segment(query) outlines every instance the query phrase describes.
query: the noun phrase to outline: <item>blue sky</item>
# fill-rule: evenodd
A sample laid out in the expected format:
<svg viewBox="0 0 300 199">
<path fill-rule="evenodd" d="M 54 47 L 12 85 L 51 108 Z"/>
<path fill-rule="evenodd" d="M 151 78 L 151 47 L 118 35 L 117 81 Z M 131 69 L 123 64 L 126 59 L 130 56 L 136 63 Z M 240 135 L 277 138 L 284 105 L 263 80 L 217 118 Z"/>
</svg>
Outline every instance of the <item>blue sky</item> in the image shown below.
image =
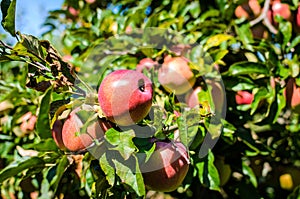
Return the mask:
<svg viewBox="0 0 300 199">
<path fill-rule="evenodd" d="M 41 27 L 46 18 L 48 14 L 48 11 L 60 8 L 64 1 L 65 0 L 17 0 L 16 17 L 16 30 L 19 31 L 24 34 L 30 34 L 39 37 L 42 33 L 46 31 L 47 29 Z M 4 31 L 1 26 L 0 31 L 0 33 L 3 33 Z M 1 15 L 1 21 L 2 19 L 2 13 Z"/>
</svg>

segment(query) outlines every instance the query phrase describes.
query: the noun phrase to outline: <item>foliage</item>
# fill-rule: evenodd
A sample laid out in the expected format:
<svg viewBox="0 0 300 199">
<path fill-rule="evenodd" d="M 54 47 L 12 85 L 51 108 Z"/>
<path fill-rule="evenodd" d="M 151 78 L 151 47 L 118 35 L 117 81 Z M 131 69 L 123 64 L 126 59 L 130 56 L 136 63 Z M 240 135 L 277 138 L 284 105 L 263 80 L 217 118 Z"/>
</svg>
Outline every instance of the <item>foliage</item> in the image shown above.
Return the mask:
<svg viewBox="0 0 300 199">
<path fill-rule="evenodd" d="M 140 161 L 147 161 L 153 152 L 155 145 L 144 141 L 150 138 L 175 140 L 175 130 L 179 131 L 182 143 L 189 147 L 190 161 L 190 169 L 182 185 L 177 190 L 164 195 L 176 198 L 299 198 L 299 184 L 296 179 L 292 188 L 287 190 L 282 188 L 279 179 L 289 168 L 296 168 L 299 180 L 300 160 L 299 110 L 292 108 L 287 94 L 288 81 L 293 81 L 300 87 L 299 66 L 300 37 L 295 22 L 278 17 L 276 31 L 259 21 L 268 36 L 259 38 L 253 32 L 253 22 L 247 19 L 236 17 L 234 13 L 236 7 L 244 2 L 219 0 L 209 1 L 167 1 L 133 1 L 129 0 L 115 1 L 80 1 L 66 0 L 60 10 L 51 11 L 44 25 L 49 27 L 49 31 L 44 33 L 41 39 L 15 31 L 15 10 L 16 0 L 1 0 L 2 27 L 17 40 L 12 48 L 1 39 L 0 48 L 0 92 L 0 138 L 0 182 L 2 198 L 135 198 L 150 197 L 151 192 L 145 188 L 143 178 L 139 167 Z M 198 80 L 202 83 L 209 80 L 222 82 L 226 96 L 226 111 L 217 112 L 216 108 L 221 101 L 213 100 L 212 88 L 208 85 L 199 95 L 201 105 L 200 112 L 193 109 L 184 112 L 186 105 L 177 102 L 176 95 L 166 93 L 159 83 L 156 70 L 143 71 L 153 82 L 155 87 L 152 111 L 135 129 L 115 127 L 107 131 L 103 139 L 98 140 L 85 151 L 67 152 L 58 148 L 52 138 L 51 131 L 54 122 L 58 117 L 63 119 L 65 111 L 74 107 L 86 105 L 99 110 L 96 98 L 97 90 L 103 78 L 110 72 L 117 69 L 135 69 L 140 60 L 147 57 L 159 63 L 166 54 L 174 54 L 171 48 L 181 43 L 187 47 L 191 68 Z M 230 165 L 230 178 L 225 184 L 221 183 L 216 160 L 222 157 L 225 164 Z M 240 90 L 247 90 L 253 94 L 254 98 L 251 104 L 236 104 L 235 95 Z M 30 122 L 22 117 L 29 112 L 37 118 L 33 129 L 21 127 Z M 293 14 L 297 14 L 298 0 L 287 1 Z M 205 152 L 201 151 L 203 145 L 207 144 L 207 140 L 217 143 L 207 147 Z M 103 117 L 100 111 L 96 111 L 99 117 Z M 261 6 L 265 5 L 263 1 L 259 1 Z M 56 30 L 62 30 L 58 36 Z"/>
</svg>

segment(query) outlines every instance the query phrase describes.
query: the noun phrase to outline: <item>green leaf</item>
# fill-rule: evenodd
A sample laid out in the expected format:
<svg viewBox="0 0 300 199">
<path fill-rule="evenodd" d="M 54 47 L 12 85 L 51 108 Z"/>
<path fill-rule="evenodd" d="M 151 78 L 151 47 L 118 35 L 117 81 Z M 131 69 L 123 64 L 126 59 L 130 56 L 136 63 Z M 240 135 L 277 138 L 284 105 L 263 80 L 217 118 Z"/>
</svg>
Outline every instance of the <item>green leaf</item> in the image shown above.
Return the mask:
<svg viewBox="0 0 300 199">
<path fill-rule="evenodd" d="M 13 36 L 13 37 L 16 36 L 15 29 L 15 16 L 16 4 L 16 0 L 11 0 L 13 1 L 7 0 L 2 0 L 1 2 L 2 20 L 1 25 L 2 23 L 3 28 Z"/>
<path fill-rule="evenodd" d="M 58 148 L 57 147 L 52 137 L 41 141 L 38 143 L 27 144 L 23 145 L 24 147 L 24 149 L 32 149 L 32 147 L 35 151 L 36 150 L 40 152 L 44 151 L 46 152 L 53 151 L 57 151 Z"/>
<path fill-rule="evenodd" d="M 239 38 L 245 47 L 250 50 L 253 50 L 253 47 L 249 44 L 253 43 L 253 38 L 249 23 L 246 23 L 240 26 L 235 26 L 235 29 L 239 37 Z"/>
<path fill-rule="evenodd" d="M 27 169 L 29 169 L 39 167 L 43 167 L 45 163 L 44 162 L 41 158 L 37 157 L 32 157 L 28 159 L 26 159 L 20 162 L 15 162 L 17 163 L 8 166 L 0 172 L 0 183 L 11 177 L 14 177 L 21 173 L 23 171 Z"/>
<path fill-rule="evenodd" d="M 251 182 L 253 186 L 257 188 L 258 185 L 256 177 L 251 167 L 250 167 L 244 162 L 242 162 L 242 168 L 243 174 L 248 176 L 250 178 L 250 182 Z"/>
<path fill-rule="evenodd" d="M 105 137 L 107 142 L 114 146 L 112 149 L 111 147 L 111 149 L 119 151 L 119 152 L 126 161 L 137 149 L 133 141 L 133 139 L 135 136 L 135 134 L 133 130 L 126 131 L 122 132 L 118 132 L 118 131 L 112 128 L 105 133 Z"/>
<path fill-rule="evenodd" d="M 34 61 L 41 62 L 43 63 L 45 58 L 45 53 L 40 41 L 39 40 L 39 39 L 31 35 L 21 34 L 20 33 L 21 39 L 21 41 L 17 43 L 14 47 L 12 51 L 12 53 L 18 54 L 18 56 L 22 56 L 29 57 Z M 43 68 L 47 70 L 49 68 Z"/>
<path fill-rule="evenodd" d="M 287 53 L 291 51 L 291 49 L 295 48 L 296 46 L 300 44 L 300 35 L 298 35 L 298 36 L 294 38 L 291 42 L 291 43 L 286 49 L 286 51 Z"/>
<path fill-rule="evenodd" d="M 59 185 L 61 179 L 64 173 L 70 165 L 67 155 L 64 155 L 60 160 L 59 158 L 59 162 L 56 169 L 56 173 L 52 180 L 50 184 L 54 191 L 55 193 Z"/>
<path fill-rule="evenodd" d="M 135 168 L 130 168 L 133 166 L 127 165 L 126 164 L 127 162 L 122 163 L 118 161 L 115 159 L 111 160 L 114 162 L 116 169 L 116 173 L 120 178 L 122 182 L 128 185 L 140 196 L 146 195 L 145 194 L 145 188 L 143 179 L 141 171 L 140 171 L 138 162 L 136 158 L 131 158 L 131 159 L 129 164 L 133 164 L 133 161 L 135 161 Z"/>
<path fill-rule="evenodd" d="M 108 157 L 107 153 L 106 153 L 102 155 L 99 161 L 100 161 L 100 166 L 104 173 L 105 173 L 106 179 L 107 180 L 109 185 L 113 186 L 115 182 L 115 169 L 111 166 L 109 160 L 108 162 L 107 155 Z"/>
<path fill-rule="evenodd" d="M 283 41 L 282 45 L 283 49 L 286 47 L 290 40 L 292 36 L 292 24 L 290 22 L 286 21 L 281 21 L 279 24 L 279 29 L 283 36 Z"/>
<path fill-rule="evenodd" d="M 212 190 L 220 191 L 220 180 L 219 176 L 218 171 L 214 164 L 214 156 L 212 152 L 210 150 L 208 154 L 201 162 L 199 162 L 195 165 L 198 171 L 198 175 L 200 182 Z"/>
<path fill-rule="evenodd" d="M 234 75 L 232 76 L 239 75 L 246 75 L 253 74 L 264 75 L 268 75 L 269 73 L 269 71 L 265 65 L 261 63 L 251 62 L 237 62 L 230 66 L 229 70 L 229 74 Z"/>
<path fill-rule="evenodd" d="M 183 145 L 189 148 L 189 146 L 192 142 L 194 139 L 196 135 L 198 130 L 198 125 L 196 125 L 200 122 L 201 118 L 199 114 L 199 110 L 197 109 L 193 109 L 189 111 L 184 111 L 181 116 L 177 118 L 177 121 L 180 139 Z"/>
<path fill-rule="evenodd" d="M 50 138 L 52 135 L 51 136 L 50 123 L 50 117 L 49 119 L 50 108 L 51 98 L 53 89 L 51 86 L 45 93 L 42 98 L 39 108 L 38 117 L 36 127 L 36 129 L 39 135 L 42 139 Z"/>
</svg>

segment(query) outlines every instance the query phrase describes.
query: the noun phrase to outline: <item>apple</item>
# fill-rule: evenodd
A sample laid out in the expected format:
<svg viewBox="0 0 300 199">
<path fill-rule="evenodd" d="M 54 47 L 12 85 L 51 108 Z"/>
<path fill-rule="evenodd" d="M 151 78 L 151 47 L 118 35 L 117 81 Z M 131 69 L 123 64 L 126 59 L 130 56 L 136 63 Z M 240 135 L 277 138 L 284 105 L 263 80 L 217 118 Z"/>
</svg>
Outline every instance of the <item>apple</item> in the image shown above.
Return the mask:
<svg viewBox="0 0 300 199">
<path fill-rule="evenodd" d="M 286 20 L 291 21 L 292 15 L 288 4 L 284 3 L 281 3 L 280 0 L 276 0 L 272 2 L 271 8 L 268 13 L 268 18 L 273 25 L 278 25 L 276 21 L 275 20 L 275 16 L 278 15 L 285 19 Z"/>
<path fill-rule="evenodd" d="M 24 114 L 20 119 L 22 122 L 20 126 L 21 131 L 24 133 L 28 133 L 34 130 L 37 119 L 37 116 L 34 115 L 30 112 L 28 112 Z"/>
<path fill-rule="evenodd" d="M 238 18 L 254 19 L 256 17 L 261 13 L 261 7 L 258 1 L 256 0 L 250 0 L 236 7 L 235 12 L 235 16 Z"/>
<path fill-rule="evenodd" d="M 296 17 L 296 24 L 299 29 L 300 27 L 300 7 L 298 7 Z"/>
<path fill-rule="evenodd" d="M 98 93 L 98 99 L 99 103 L 104 115 L 111 121 L 119 125 L 123 126 L 127 126 L 132 125 L 140 121 L 147 116 L 149 112 L 152 105 L 152 83 L 150 79 L 141 73 L 137 71 L 131 70 L 117 70 L 107 75 L 103 80 L 100 85 Z"/>
<path fill-rule="evenodd" d="M 295 82 L 295 79 L 291 78 L 292 79 L 289 79 L 286 85 L 284 92 L 286 99 L 288 107 L 291 107 L 295 112 L 300 113 L 300 87 L 297 86 Z"/>
<path fill-rule="evenodd" d="M 74 17 L 77 17 L 79 15 L 80 11 L 76 9 L 75 8 L 70 6 L 68 9 L 69 13 Z"/>
<path fill-rule="evenodd" d="M 238 91 L 235 96 L 236 102 L 239 105 L 247 104 L 251 104 L 254 98 L 254 95 L 251 93 L 247 91 Z"/>
<path fill-rule="evenodd" d="M 141 72 L 143 72 L 144 69 L 149 70 L 154 67 L 154 66 L 158 64 L 158 63 L 154 61 L 150 58 L 145 58 L 141 59 L 136 67 L 136 71 Z"/>
<path fill-rule="evenodd" d="M 64 150 L 66 150 L 66 148 L 63 142 L 62 138 L 62 134 L 63 122 L 60 120 L 56 120 L 53 125 L 52 130 L 52 136 L 55 142 L 59 149 Z"/>
<path fill-rule="evenodd" d="M 144 182 L 147 189 L 157 191 L 165 192 L 169 192 L 173 191 L 179 187 L 182 183 L 188 171 L 189 167 L 189 158 L 188 153 L 185 147 L 182 143 L 178 142 L 170 142 L 157 141 L 155 150 L 147 162 L 141 165 L 141 170 L 143 174 Z"/>
<path fill-rule="evenodd" d="M 96 2 L 96 0 L 95 0 L 84 0 L 87 2 L 85 3 L 92 4 Z"/>
<path fill-rule="evenodd" d="M 166 91 L 171 92 L 169 93 L 174 92 L 179 95 L 183 94 L 192 89 L 192 88 L 195 83 L 196 79 L 188 64 L 188 60 L 186 58 L 182 57 L 175 57 L 167 56 L 164 58 L 164 62 L 158 72 L 158 79 L 160 83 L 164 88 Z"/>
<path fill-rule="evenodd" d="M 174 45 L 170 47 L 170 50 L 178 56 L 182 56 L 188 52 L 191 48 L 191 46 L 190 45 L 182 44 L 176 44 L 178 45 Z"/>
<path fill-rule="evenodd" d="M 212 88 L 211 93 L 212 97 L 215 107 L 215 112 L 222 113 L 224 112 L 225 105 L 226 99 L 225 100 L 224 90 L 220 82 L 210 81 L 208 83 Z M 192 92 L 186 94 L 185 100 L 187 104 L 190 108 L 193 108 L 200 105 L 201 103 L 198 98 L 199 91 L 200 93 L 202 89 L 199 85 L 198 87 L 194 88 Z"/>
<path fill-rule="evenodd" d="M 100 125 L 98 121 L 96 121 L 91 124 L 87 128 L 87 132 L 85 133 L 80 133 L 80 129 L 84 124 L 82 120 L 77 113 L 82 110 L 79 108 L 77 108 L 72 111 L 64 122 L 61 132 L 61 137 L 59 134 L 60 122 L 56 123 L 59 125 L 53 127 L 59 129 L 57 130 L 54 129 L 52 132 L 56 132 L 58 133 L 54 133 L 54 140 L 57 139 L 58 147 L 63 148 L 62 145 L 63 144 L 65 148 L 69 150 L 70 151 L 77 151 L 85 149 L 92 144 L 95 140 L 95 139 L 99 139 L 103 137 L 105 132 L 105 129 Z M 99 121 L 105 123 L 105 121 Z M 60 137 L 62 139 L 61 143 Z M 108 126 L 109 129 L 109 123 L 107 126 Z"/>
</svg>

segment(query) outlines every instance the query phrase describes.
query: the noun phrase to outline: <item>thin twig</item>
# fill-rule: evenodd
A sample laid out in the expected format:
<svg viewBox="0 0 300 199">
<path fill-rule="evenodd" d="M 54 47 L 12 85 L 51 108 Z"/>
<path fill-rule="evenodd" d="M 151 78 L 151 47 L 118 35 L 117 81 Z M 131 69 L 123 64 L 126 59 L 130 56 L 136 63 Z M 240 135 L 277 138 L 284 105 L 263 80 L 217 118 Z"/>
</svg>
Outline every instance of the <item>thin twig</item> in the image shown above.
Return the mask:
<svg viewBox="0 0 300 199">
<path fill-rule="evenodd" d="M 273 34 L 277 34 L 278 31 L 277 30 L 271 23 L 268 18 L 267 15 L 268 12 L 270 7 L 270 1 L 272 0 L 266 0 L 264 3 L 263 9 L 261 13 L 258 17 L 251 21 L 250 22 L 250 26 L 252 27 L 259 23 L 259 22 L 263 21 L 265 25 Z"/>
<path fill-rule="evenodd" d="M 278 33 L 278 31 L 271 23 L 267 17 L 263 20 L 265 26 L 269 29 L 271 33 L 276 34 Z"/>
<path fill-rule="evenodd" d="M 270 0 L 266 0 L 264 3 L 263 9 L 261 13 L 258 17 L 251 21 L 250 20 L 250 25 L 251 27 L 255 25 L 261 21 L 265 20 L 263 19 L 267 17 L 267 13 L 269 9 L 270 5 Z"/>
<path fill-rule="evenodd" d="M 13 48 L 5 43 L 1 40 L 0 41 L 1 45 L 11 50 L 13 49 Z"/>
</svg>

